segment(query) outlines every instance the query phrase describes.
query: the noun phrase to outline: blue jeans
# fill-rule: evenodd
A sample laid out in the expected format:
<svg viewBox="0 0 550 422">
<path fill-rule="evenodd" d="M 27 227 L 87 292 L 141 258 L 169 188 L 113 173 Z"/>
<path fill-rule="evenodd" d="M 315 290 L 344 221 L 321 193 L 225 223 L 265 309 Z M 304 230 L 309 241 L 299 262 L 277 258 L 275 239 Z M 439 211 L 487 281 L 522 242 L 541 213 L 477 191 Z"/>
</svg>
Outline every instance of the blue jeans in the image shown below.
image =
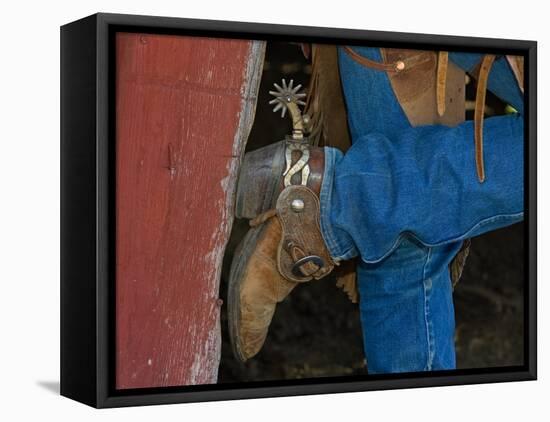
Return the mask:
<svg viewBox="0 0 550 422">
<path fill-rule="evenodd" d="M 467 121 L 455 127 L 437 125 L 412 127 L 396 99 L 386 74 L 357 64 L 345 52 L 339 51 L 339 63 L 353 145 L 345 155 L 333 148 L 325 148 L 325 174 L 321 191 L 321 229 L 331 255 L 338 260 L 361 256 L 358 272 L 361 317 L 365 351 L 369 373 L 407 372 L 455 369 L 454 332 L 454 311 L 448 266 L 460 248 L 463 240 L 523 220 L 523 98 L 505 57 L 495 61 L 487 87 L 519 111 L 510 115 L 486 118 L 484 128 L 486 181 L 479 184 L 475 168 L 473 132 L 473 121 Z M 482 56 L 472 53 L 450 53 L 450 59 L 467 71 L 472 70 Z M 373 60 L 381 61 L 380 50 L 363 46 L 355 51 Z"/>
</svg>

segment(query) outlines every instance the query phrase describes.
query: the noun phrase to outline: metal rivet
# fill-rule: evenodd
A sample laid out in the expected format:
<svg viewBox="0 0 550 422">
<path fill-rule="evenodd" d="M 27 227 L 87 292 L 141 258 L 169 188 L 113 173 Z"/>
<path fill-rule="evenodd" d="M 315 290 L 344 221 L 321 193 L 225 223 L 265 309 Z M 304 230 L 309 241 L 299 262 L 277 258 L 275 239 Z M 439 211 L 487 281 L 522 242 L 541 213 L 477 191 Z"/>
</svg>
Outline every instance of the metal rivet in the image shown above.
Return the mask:
<svg viewBox="0 0 550 422">
<path fill-rule="evenodd" d="M 405 69 L 405 63 L 401 60 L 400 60 L 395 63 L 395 68 L 397 71 L 401 71 Z"/>
<path fill-rule="evenodd" d="M 298 213 L 303 211 L 305 206 L 304 201 L 301 199 L 293 199 L 291 203 L 291 208 L 293 211 Z"/>
</svg>

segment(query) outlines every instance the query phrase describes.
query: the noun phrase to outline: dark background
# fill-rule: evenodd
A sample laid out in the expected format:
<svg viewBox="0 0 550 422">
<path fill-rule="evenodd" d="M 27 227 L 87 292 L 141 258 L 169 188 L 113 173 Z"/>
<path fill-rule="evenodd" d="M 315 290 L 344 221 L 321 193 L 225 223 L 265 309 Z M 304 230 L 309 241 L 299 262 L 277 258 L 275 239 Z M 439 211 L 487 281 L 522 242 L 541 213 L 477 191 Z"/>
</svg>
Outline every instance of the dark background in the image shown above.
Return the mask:
<svg viewBox="0 0 550 422">
<path fill-rule="evenodd" d="M 227 306 L 222 307 L 222 357 L 219 370 L 219 382 L 255 381 L 366 374 L 358 305 L 351 303 L 343 292 L 336 287 L 334 278 L 330 276 L 321 280 L 300 285 L 277 307 L 266 342 L 259 354 L 243 365 L 232 354 L 227 328 Z M 462 278 L 454 292 L 456 323 L 455 336 L 458 368 L 478 368 L 523 365 L 523 337 L 524 315 L 523 303 L 524 267 L 524 225 L 521 223 L 474 238 Z M 268 102 L 271 98 L 268 93 L 274 82 L 280 83 L 281 78 L 291 79 L 306 86 L 311 68 L 298 46 L 284 43 L 268 43 L 255 121 L 247 146 L 247 151 L 281 140 L 291 131 L 290 118 L 280 119 L 280 112 L 274 114 Z M 225 256 L 220 296 L 226 298 L 229 269 L 235 248 L 248 229 L 247 221 L 236 220 Z M 506 106 L 488 92 L 487 97 L 487 114 L 501 114 Z M 475 96 L 475 84 L 467 84 L 467 101 Z M 467 110 L 467 118 L 471 118 L 472 110 Z"/>
</svg>

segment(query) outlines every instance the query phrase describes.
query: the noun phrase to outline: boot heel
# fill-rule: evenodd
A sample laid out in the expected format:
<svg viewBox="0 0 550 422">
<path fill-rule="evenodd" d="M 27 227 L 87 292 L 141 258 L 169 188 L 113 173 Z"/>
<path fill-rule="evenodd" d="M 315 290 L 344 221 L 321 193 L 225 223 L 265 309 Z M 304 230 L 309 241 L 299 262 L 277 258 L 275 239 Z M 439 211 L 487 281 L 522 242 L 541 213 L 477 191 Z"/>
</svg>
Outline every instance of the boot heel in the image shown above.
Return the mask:
<svg viewBox="0 0 550 422">
<path fill-rule="evenodd" d="M 275 206 L 276 199 L 276 193 L 281 183 L 281 175 L 284 170 L 285 160 L 285 141 L 281 141 L 253 151 L 245 154 L 241 167 L 237 187 L 235 217 L 241 218 L 251 219 Z"/>
</svg>

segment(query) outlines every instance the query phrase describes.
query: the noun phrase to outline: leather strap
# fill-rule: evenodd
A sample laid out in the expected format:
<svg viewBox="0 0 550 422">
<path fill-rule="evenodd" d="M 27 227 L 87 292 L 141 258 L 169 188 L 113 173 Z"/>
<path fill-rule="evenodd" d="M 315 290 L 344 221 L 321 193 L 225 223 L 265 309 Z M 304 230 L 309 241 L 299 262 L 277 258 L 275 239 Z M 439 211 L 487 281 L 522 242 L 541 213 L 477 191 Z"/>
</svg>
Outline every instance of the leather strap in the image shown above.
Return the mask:
<svg viewBox="0 0 550 422">
<path fill-rule="evenodd" d="M 513 72 L 520 89 L 523 94 L 524 92 L 524 56 L 515 56 L 507 55 L 506 58 Z"/>
<path fill-rule="evenodd" d="M 255 227 L 262 224 L 269 219 L 277 215 L 277 210 L 275 209 L 271 209 L 260 214 L 251 220 L 249 222 L 250 227 Z"/>
<path fill-rule="evenodd" d="M 446 83 L 447 79 L 448 59 L 448 52 L 440 51 L 438 54 L 437 72 L 436 83 L 436 97 L 437 111 L 439 116 L 443 116 L 445 114 L 446 102 Z"/>
<path fill-rule="evenodd" d="M 285 188 L 281 193 L 277 201 L 277 215 L 280 221 L 282 229 L 282 237 L 278 248 L 277 261 L 278 269 L 282 276 L 288 280 L 296 282 L 304 282 L 324 277 L 332 271 L 335 265 L 325 244 L 320 227 L 320 205 L 318 197 L 311 189 L 301 185 L 292 185 Z M 297 202 L 301 207 L 294 207 Z"/>
<path fill-rule="evenodd" d="M 489 74 L 493 63 L 495 59 L 495 55 L 489 54 L 483 57 L 479 70 L 475 103 L 474 116 L 474 134 L 476 167 L 478 179 L 481 184 L 485 179 L 485 174 L 483 152 L 483 132 L 484 114 L 486 95 L 487 86 Z"/>
<path fill-rule="evenodd" d="M 398 73 L 425 62 L 430 59 L 426 55 L 420 54 L 409 57 L 389 63 L 380 62 L 373 60 L 367 58 L 354 51 L 351 47 L 345 45 L 344 50 L 353 60 L 362 65 L 372 69 L 394 73 Z"/>
</svg>

